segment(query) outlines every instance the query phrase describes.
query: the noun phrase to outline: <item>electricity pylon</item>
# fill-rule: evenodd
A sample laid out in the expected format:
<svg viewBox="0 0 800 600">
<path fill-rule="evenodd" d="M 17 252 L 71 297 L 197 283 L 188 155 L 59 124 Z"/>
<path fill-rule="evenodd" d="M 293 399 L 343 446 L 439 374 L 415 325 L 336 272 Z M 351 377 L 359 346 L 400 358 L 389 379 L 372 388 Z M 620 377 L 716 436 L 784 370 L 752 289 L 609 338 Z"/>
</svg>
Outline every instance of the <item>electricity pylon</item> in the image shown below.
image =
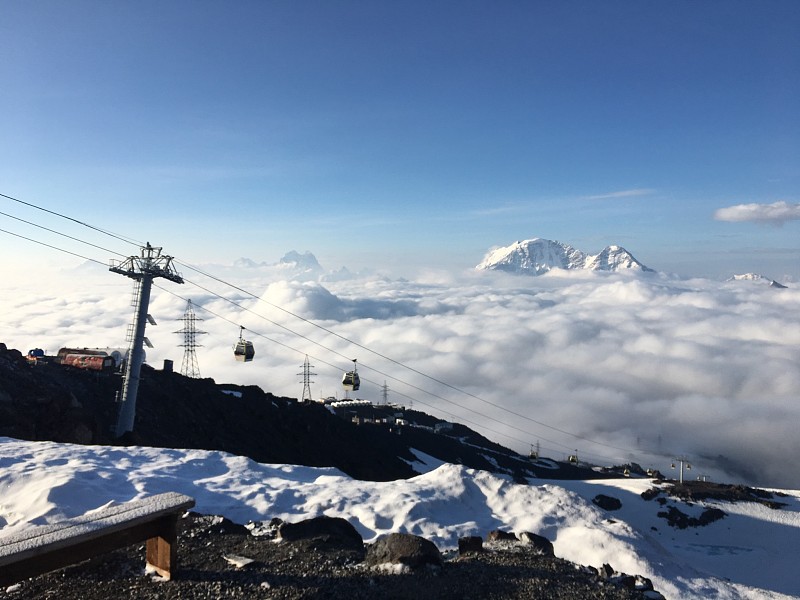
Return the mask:
<svg viewBox="0 0 800 600">
<path fill-rule="evenodd" d="M 122 395 L 115 432 L 117 438 L 133 429 L 139 380 L 144 357 L 143 343 L 150 343 L 144 335 L 147 322 L 156 323 L 148 313 L 150 295 L 153 278 L 161 277 L 180 284 L 184 282 L 172 264 L 172 257 L 161 254 L 162 247 L 152 247 L 148 242 L 141 250 L 140 256 L 131 256 L 122 262 L 111 260 L 109 270 L 134 279 L 134 319 L 131 329 L 131 342 L 125 366 Z"/>
<path fill-rule="evenodd" d="M 306 355 L 303 366 L 303 371 L 297 375 L 303 375 L 303 379 L 302 383 L 304 384 L 301 401 L 312 401 L 310 386 L 311 382 L 311 377 L 317 375 L 311 372 L 312 365 L 309 362 L 308 355 Z"/>
<path fill-rule="evenodd" d="M 181 370 L 181 374 L 187 377 L 194 378 L 199 378 L 201 377 L 195 349 L 203 345 L 196 343 L 196 336 L 207 332 L 196 329 L 196 321 L 204 319 L 197 318 L 194 312 L 193 307 L 192 300 L 189 298 L 182 320 L 184 325 L 182 329 L 173 333 L 184 335 L 184 343 L 178 345 L 185 348 L 183 358 Z"/>
</svg>

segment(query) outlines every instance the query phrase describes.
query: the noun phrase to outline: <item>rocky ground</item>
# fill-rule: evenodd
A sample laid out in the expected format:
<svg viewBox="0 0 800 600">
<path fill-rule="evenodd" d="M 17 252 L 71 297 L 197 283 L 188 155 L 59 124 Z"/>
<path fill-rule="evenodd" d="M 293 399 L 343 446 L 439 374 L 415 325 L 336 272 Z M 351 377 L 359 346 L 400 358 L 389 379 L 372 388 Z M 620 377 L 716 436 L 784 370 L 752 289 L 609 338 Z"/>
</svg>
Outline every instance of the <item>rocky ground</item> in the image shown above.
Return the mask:
<svg viewBox="0 0 800 600">
<path fill-rule="evenodd" d="M 25 581 L 0 591 L 0 598 L 12 600 L 51 598 L 61 600 L 153 599 L 272 598 L 276 599 L 345 598 L 351 600 L 371 598 L 504 599 L 614 599 L 659 598 L 657 593 L 644 591 L 641 579 L 612 576 L 605 579 L 595 571 L 554 557 L 544 555 L 523 544 L 507 542 L 486 543 L 483 551 L 443 557 L 443 566 L 438 568 L 427 566 L 402 573 L 396 566 L 392 569 L 365 566 L 363 550 L 319 539 L 277 541 L 269 535 L 254 536 L 247 528 L 221 518 L 191 514 L 182 520 L 179 548 L 179 574 L 171 581 L 162 581 L 144 572 L 144 545 L 135 545 L 62 570 Z"/>
</svg>

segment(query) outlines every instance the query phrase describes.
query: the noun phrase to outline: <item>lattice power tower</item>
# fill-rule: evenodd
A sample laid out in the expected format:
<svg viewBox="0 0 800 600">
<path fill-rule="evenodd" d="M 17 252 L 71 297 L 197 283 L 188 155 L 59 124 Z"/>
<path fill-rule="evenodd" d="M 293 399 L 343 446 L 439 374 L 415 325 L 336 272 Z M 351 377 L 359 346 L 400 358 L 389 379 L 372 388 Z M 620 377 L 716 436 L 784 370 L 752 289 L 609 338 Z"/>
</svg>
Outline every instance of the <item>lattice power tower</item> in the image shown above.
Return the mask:
<svg viewBox="0 0 800 600">
<path fill-rule="evenodd" d="M 311 372 L 312 365 L 309 362 L 308 356 L 306 354 L 302 372 L 297 374 L 303 376 L 303 386 L 304 384 L 301 401 L 312 401 L 310 386 L 311 382 L 311 377 L 317 375 Z"/>
<path fill-rule="evenodd" d="M 195 349 L 203 345 L 196 343 L 196 336 L 207 332 L 196 329 L 196 322 L 202 319 L 196 317 L 193 308 L 192 299 L 188 300 L 187 307 L 182 318 L 183 324 L 183 328 L 173 333 L 184 335 L 184 343 L 179 345 L 179 347 L 184 347 L 184 352 L 181 370 L 181 374 L 187 377 L 196 378 L 201 377 Z"/>
</svg>

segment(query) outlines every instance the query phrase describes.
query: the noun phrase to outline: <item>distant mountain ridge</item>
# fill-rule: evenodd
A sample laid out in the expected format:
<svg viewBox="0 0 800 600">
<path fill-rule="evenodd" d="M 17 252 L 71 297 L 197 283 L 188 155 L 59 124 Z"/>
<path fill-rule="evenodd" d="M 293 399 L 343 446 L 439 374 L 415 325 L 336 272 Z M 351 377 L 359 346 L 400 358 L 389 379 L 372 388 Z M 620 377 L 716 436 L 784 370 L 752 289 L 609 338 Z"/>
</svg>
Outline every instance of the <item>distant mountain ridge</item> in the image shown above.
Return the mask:
<svg viewBox="0 0 800 600">
<path fill-rule="evenodd" d="M 765 283 L 772 287 L 782 289 L 784 289 L 788 287 L 764 275 L 753 273 L 748 273 L 742 274 L 735 275 L 726 281 L 752 281 L 760 283 Z"/>
<path fill-rule="evenodd" d="M 524 241 L 518 241 L 508 246 L 490 250 L 475 268 L 481 270 L 498 270 L 512 273 L 530 275 L 541 275 L 555 269 L 573 270 L 626 271 L 652 272 L 653 270 L 640 263 L 633 255 L 620 246 L 612 245 L 605 248 L 598 254 L 592 255 L 560 242 L 541 238 L 534 238 Z"/>
</svg>

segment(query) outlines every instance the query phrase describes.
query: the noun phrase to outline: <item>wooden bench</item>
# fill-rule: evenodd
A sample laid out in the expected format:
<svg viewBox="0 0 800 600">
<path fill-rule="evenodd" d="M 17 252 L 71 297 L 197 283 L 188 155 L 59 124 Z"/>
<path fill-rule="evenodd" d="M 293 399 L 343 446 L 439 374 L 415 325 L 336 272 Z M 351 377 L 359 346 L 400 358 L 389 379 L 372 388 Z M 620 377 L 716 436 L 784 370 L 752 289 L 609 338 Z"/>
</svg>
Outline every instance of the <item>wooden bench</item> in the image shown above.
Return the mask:
<svg viewBox="0 0 800 600">
<path fill-rule="evenodd" d="M 171 492 L 100 509 L 64 522 L 34 527 L 3 537 L 0 531 L 0 587 L 67 566 L 110 551 L 146 540 L 146 565 L 166 579 L 171 579 L 177 564 L 177 529 L 179 517 L 196 503 L 192 498 L 178 493 Z"/>
</svg>

